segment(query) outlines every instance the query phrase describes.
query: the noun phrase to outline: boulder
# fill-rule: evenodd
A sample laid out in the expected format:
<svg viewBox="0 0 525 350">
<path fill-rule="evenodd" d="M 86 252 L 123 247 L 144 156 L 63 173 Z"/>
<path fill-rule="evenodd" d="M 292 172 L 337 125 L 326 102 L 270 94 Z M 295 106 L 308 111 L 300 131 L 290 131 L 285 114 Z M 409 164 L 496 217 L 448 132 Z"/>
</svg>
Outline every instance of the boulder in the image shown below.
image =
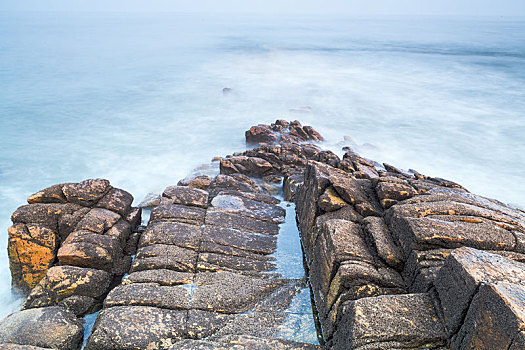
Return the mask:
<svg viewBox="0 0 525 350">
<path fill-rule="evenodd" d="M 77 350 L 81 348 L 84 331 L 81 322 L 77 319 L 73 313 L 61 307 L 56 306 L 24 310 L 11 314 L 0 322 L 0 343 L 14 343 L 19 345 L 23 345 L 64 350 Z"/>
<path fill-rule="evenodd" d="M 525 345 L 525 333 L 523 326 L 525 319 L 525 286 L 506 282 L 496 282 L 494 283 L 482 283 L 473 299 L 461 328 L 452 341 L 452 347 L 456 349 L 478 349 L 482 350 L 497 349 L 523 349 Z"/>
<path fill-rule="evenodd" d="M 437 290 L 444 315 L 447 327 L 451 335 L 458 331 L 465 316 L 468 310 L 470 302 L 476 293 L 481 283 L 506 282 L 522 285 L 525 280 L 525 264 L 519 263 L 501 256 L 466 247 L 462 247 L 451 252 L 440 271 L 434 283 Z"/>
</svg>

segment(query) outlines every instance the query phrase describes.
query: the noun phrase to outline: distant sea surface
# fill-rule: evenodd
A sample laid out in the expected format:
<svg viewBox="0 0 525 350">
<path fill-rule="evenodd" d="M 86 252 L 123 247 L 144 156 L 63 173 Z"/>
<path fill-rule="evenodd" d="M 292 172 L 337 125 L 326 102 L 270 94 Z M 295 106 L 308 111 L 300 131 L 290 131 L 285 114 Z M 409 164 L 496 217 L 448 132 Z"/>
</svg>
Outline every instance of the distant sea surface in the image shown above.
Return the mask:
<svg viewBox="0 0 525 350">
<path fill-rule="evenodd" d="M 186 176 L 194 168 L 214 157 L 245 149 L 243 132 L 256 123 L 269 123 L 278 118 L 298 120 L 319 130 L 327 139 L 326 146 L 339 153 L 342 145 L 349 145 L 368 158 L 459 182 L 473 192 L 525 207 L 525 20 L 501 18 L 376 17 L 291 17 L 161 14 L 0 13 L 0 279 L 0 318 L 17 309 L 20 301 L 10 293 L 6 244 L 10 215 L 30 194 L 49 185 L 92 178 L 107 178 L 116 186 L 132 192 L 138 202 L 149 192 L 157 192 Z M 227 96 L 222 93 L 224 86 L 233 89 Z M 342 141 L 346 134 L 352 141 Z"/>
</svg>

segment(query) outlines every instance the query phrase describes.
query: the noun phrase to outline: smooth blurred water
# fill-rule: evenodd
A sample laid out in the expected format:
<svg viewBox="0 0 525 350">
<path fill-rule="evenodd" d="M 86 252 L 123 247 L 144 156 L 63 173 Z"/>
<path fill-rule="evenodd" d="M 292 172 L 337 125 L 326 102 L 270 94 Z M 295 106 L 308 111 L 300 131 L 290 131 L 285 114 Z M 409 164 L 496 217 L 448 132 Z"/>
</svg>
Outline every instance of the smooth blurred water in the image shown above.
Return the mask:
<svg viewBox="0 0 525 350">
<path fill-rule="evenodd" d="M 271 122 L 277 118 L 298 119 L 320 130 L 333 150 L 339 149 L 344 135 L 352 136 L 354 148 L 366 157 L 457 181 L 474 192 L 525 206 L 525 21 L 521 19 L 375 18 L 226 16 L 167 14 L 137 14 L 1 13 L 0 18 L 0 197 L 0 254 L 0 317 L 19 307 L 10 294 L 6 245 L 9 216 L 31 193 L 55 183 L 101 177 L 133 193 L 139 202 L 147 192 L 160 191 L 188 174 L 190 170 L 217 155 L 223 155 L 244 149 L 243 133 L 250 125 Z M 231 95 L 222 95 L 223 86 L 234 89 Z M 302 106 L 311 106 L 311 113 L 296 111 Z"/>
</svg>

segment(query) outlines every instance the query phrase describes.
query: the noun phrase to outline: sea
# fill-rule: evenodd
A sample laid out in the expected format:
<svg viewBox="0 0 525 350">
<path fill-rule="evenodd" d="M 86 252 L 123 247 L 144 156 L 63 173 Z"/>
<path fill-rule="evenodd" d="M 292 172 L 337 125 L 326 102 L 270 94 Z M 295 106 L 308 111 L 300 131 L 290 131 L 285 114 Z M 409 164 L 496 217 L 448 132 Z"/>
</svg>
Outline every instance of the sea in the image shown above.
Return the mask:
<svg viewBox="0 0 525 350">
<path fill-rule="evenodd" d="M 525 208 L 525 17 L 364 17 L 360 16 L 148 13 L 0 13 L 0 20 L 0 318 L 18 309 L 23 299 L 11 291 L 7 252 L 7 230 L 12 212 L 26 201 L 27 196 L 45 187 L 62 182 L 76 182 L 90 178 L 105 178 L 134 195 L 136 205 L 149 193 L 159 193 L 211 159 L 245 149 L 244 133 L 250 126 L 279 119 L 298 120 L 317 129 L 327 139 L 321 146 L 342 155 L 341 147 L 348 146 L 367 158 L 458 182 L 474 193 L 494 198 L 517 207 Z"/>
</svg>

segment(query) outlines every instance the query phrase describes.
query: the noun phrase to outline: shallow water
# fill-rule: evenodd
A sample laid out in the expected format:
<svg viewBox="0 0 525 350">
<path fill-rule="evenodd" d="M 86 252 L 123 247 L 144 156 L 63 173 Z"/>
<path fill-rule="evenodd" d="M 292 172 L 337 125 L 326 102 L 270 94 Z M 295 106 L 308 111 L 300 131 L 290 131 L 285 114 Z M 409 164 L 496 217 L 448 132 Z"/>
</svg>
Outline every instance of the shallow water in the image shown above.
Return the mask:
<svg viewBox="0 0 525 350">
<path fill-rule="evenodd" d="M 223 155 L 244 149 L 243 132 L 253 124 L 271 122 L 277 118 L 298 119 L 317 128 L 327 139 L 327 146 L 338 151 L 346 134 L 353 139 L 347 142 L 366 157 L 457 181 L 474 192 L 524 206 L 525 146 L 525 20 L 519 19 L 274 17 L 155 14 L 1 14 L 0 22 L 0 232 L 0 277 L 4 282 L 0 288 L 0 318 L 20 307 L 10 293 L 6 245 L 9 216 L 31 193 L 55 183 L 101 177 L 133 193 L 138 202 L 149 192 L 157 192 L 183 178 L 195 167 L 217 155 Z M 230 95 L 222 95 L 224 86 L 234 89 Z"/>
</svg>

